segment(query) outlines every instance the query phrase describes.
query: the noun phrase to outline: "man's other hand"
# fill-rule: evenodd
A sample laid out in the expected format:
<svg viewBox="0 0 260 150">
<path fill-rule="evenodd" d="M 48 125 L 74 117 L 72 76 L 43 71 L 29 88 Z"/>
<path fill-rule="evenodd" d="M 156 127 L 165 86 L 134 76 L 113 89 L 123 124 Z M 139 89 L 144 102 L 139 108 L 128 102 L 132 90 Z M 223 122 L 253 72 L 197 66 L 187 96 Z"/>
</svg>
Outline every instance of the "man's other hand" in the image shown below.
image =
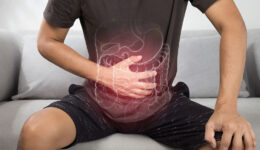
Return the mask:
<svg viewBox="0 0 260 150">
<path fill-rule="evenodd" d="M 216 108 L 206 125 L 205 138 L 205 140 L 209 142 L 213 148 L 216 148 L 217 146 L 214 136 L 215 131 L 221 131 L 223 132 L 219 147 L 220 150 L 226 150 L 230 149 L 235 150 L 254 150 L 256 145 L 256 140 L 255 135 L 251 126 L 251 124 L 235 111 L 231 109 L 224 106 L 222 107 Z"/>
<path fill-rule="evenodd" d="M 143 98 L 146 96 L 151 94 L 153 89 L 156 87 L 156 83 L 139 81 L 139 80 L 149 78 L 156 76 L 157 72 L 155 71 L 135 72 L 131 71 L 129 67 L 131 65 L 135 63 L 136 63 L 142 59 L 142 56 L 132 56 L 118 63 L 111 67 L 100 67 L 99 74 L 96 81 L 110 88 L 115 92 L 118 94 L 134 98 Z"/>
</svg>

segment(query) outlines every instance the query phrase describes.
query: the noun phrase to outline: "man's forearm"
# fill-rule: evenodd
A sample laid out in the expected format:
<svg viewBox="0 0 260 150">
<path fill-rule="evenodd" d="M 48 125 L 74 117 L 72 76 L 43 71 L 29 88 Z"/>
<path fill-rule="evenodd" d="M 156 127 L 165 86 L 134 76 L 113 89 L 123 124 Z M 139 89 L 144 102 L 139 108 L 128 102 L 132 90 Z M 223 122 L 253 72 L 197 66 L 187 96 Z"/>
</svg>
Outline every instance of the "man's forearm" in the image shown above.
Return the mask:
<svg viewBox="0 0 260 150">
<path fill-rule="evenodd" d="M 53 40 L 49 40 L 47 41 L 46 41 L 39 47 L 39 51 L 43 57 L 44 57 L 53 63 L 70 72 L 76 75 L 93 80 L 96 80 L 96 78 L 98 74 L 98 67 L 103 67 L 85 58 L 79 54 L 71 48 L 63 43 L 59 41 Z"/>
<path fill-rule="evenodd" d="M 223 104 L 231 108 L 234 108 L 234 110 L 237 110 L 237 98 L 240 88 L 243 76 L 244 66 L 245 66 L 246 52 L 247 34 L 245 26 L 241 25 L 242 26 L 232 26 L 225 28 L 223 28 L 221 34 L 220 57 L 220 83 L 217 103 L 215 108 L 218 108 L 218 106 L 223 106 Z"/>
</svg>

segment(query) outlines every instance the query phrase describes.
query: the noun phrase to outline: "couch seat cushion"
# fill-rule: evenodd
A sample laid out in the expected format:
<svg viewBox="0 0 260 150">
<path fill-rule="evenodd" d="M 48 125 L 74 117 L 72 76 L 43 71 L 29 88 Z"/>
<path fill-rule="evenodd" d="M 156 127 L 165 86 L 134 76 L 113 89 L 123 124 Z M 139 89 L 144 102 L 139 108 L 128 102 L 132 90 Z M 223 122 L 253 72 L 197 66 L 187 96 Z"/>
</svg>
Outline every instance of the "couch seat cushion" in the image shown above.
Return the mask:
<svg viewBox="0 0 260 150">
<path fill-rule="evenodd" d="M 25 121 L 29 116 L 35 112 L 41 110 L 45 106 L 57 100 L 19 100 L 15 101 L 0 102 L 0 150 L 12 150 L 16 149 L 17 144 L 19 135 L 22 127 Z M 80 150 L 84 149 L 91 150 L 169 150 L 171 149 L 156 142 L 150 138 L 138 135 L 133 135 L 115 134 L 108 137 L 95 141 L 78 144 L 68 150 Z M 260 98 L 239 98 L 239 102 L 238 107 L 239 107 L 239 111 L 246 119 L 250 121 L 254 129 L 256 136 L 260 135 L 260 126 L 259 128 L 260 121 L 260 117 L 259 119 L 260 112 L 258 111 L 260 107 Z M 197 102 L 207 106 L 213 108 L 216 98 L 195 98 L 191 99 Z M 260 143 L 260 140 L 257 136 L 257 143 Z"/>
</svg>

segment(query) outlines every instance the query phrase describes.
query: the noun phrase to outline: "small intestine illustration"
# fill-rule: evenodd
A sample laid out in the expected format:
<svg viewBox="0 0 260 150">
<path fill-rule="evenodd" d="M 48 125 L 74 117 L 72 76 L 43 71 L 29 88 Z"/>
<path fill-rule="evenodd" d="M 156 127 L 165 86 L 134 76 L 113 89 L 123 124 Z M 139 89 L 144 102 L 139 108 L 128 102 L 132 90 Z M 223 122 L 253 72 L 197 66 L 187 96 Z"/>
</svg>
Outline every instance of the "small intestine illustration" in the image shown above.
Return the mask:
<svg viewBox="0 0 260 150">
<path fill-rule="evenodd" d="M 168 102 L 170 96 L 168 86 L 168 79 L 167 79 L 169 64 L 170 48 L 168 44 L 164 44 L 164 38 L 159 26 L 155 24 L 141 21 L 136 21 L 132 22 L 126 21 L 112 21 L 102 24 L 97 30 L 95 36 L 95 43 L 97 58 L 97 63 L 103 66 L 110 67 L 123 60 L 131 56 L 143 55 L 141 61 L 130 66 L 130 70 L 134 72 L 156 71 L 157 75 L 151 78 L 143 79 L 144 82 L 156 82 L 157 86 L 153 90 L 152 94 L 141 99 L 137 99 L 120 95 L 112 89 L 109 88 L 97 82 L 93 83 L 92 92 L 91 93 L 97 103 L 104 111 L 107 116 L 114 120 L 121 122 L 133 122 L 142 120 L 150 116 L 160 109 L 164 104 Z"/>
</svg>

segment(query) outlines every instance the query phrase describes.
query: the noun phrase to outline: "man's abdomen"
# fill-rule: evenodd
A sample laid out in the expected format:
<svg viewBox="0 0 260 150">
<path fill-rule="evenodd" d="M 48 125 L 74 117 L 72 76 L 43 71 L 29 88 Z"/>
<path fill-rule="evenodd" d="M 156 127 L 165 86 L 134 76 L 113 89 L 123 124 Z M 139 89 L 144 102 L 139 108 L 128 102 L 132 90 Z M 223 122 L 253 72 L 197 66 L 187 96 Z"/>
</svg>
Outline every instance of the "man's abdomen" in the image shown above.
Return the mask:
<svg viewBox="0 0 260 150">
<path fill-rule="evenodd" d="M 134 55 L 141 55 L 143 56 L 141 61 L 135 64 L 130 66 L 130 70 L 137 72 L 150 71 L 155 70 L 158 74 L 154 77 L 140 80 L 146 82 L 156 82 L 157 86 L 153 89 L 152 94 L 140 99 L 133 98 L 121 95 L 112 89 L 93 81 L 87 81 L 85 87 L 87 92 L 99 105 L 104 111 L 107 116 L 116 121 L 123 122 L 133 122 L 142 120 L 152 115 L 168 102 L 169 102 L 171 96 L 168 85 L 168 76 L 170 49 L 169 45 L 164 43 L 162 32 L 160 30 L 159 26 L 151 23 L 137 22 L 132 23 L 126 22 L 121 23 L 111 21 L 113 22 L 106 23 L 99 27 L 96 33 L 95 42 L 97 57 L 97 63 L 103 66 L 110 67 L 127 58 Z"/>
</svg>

